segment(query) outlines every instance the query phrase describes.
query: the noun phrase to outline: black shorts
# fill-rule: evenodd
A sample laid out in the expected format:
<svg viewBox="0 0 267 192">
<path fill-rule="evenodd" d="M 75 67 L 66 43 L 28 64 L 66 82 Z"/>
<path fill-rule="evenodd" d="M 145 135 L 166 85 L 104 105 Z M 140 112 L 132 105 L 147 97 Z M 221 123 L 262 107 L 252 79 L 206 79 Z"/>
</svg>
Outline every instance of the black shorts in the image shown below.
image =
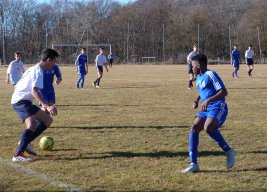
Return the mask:
<svg viewBox="0 0 267 192">
<path fill-rule="evenodd" d="M 27 100 L 22 100 L 14 104 L 12 104 L 13 109 L 15 110 L 18 115 L 22 120 L 24 123 L 25 119 L 26 119 L 31 116 L 37 113 L 40 109 L 40 108 L 34 105 L 33 104 L 31 101 Z"/>
<path fill-rule="evenodd" d="M 253 59 L 251 58 L 247 58 L 247 65 L 253 65 L 254 63 Z"/>
<path fill-rule="evenodd" d="M 103 66 L 97 66 L 97 68 L 98 72 L 104 73 L 103 72 Z"/>
<path fill-rule="evenodd" d="M 188 64 L 188 74 L 193 74 L 193 68 L 192 64 Z"/>
</svg>

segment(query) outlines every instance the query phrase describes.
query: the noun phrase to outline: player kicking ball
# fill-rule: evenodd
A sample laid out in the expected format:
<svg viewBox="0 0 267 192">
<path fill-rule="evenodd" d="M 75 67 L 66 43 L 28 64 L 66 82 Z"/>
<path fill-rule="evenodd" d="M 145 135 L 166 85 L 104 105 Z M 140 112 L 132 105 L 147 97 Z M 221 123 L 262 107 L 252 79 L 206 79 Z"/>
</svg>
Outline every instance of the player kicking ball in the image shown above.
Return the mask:
<svg viewBox="0 0 267 192">
<path fill-rule="evenodd" d="M 192 58 L 193 73 L 196 75 L 196 83 L 198 94 L 197 98 L 194 102 L 194 109 L 198 108 L 198 103 L 200 99 L 202 103 L 201 106 L 201 110 L 199 111 L 191 128 L 189 136 L 189 153 L 190 163 L 189 167 L 181 171 L 185 174 L 190 173 L 194 173 L 199 171 L 199 167 L 197 161 L 198 155 L 199 133 L 204 129 L 207 134 L 219 145 L 226 154 L 227 160 L 226 166 L 228 169 L 234 166 L 235 160 L 235 152 L 228 144 L 220 133 L 219 129 L 225 121 L 228 113 L 227 103 L 226 105 L 225 98 L 228 93 L 221 79 L 216 72 L 211 70 L 207 69 L 207 57 L 203 54 L 198 54 Z"/>
</svg>

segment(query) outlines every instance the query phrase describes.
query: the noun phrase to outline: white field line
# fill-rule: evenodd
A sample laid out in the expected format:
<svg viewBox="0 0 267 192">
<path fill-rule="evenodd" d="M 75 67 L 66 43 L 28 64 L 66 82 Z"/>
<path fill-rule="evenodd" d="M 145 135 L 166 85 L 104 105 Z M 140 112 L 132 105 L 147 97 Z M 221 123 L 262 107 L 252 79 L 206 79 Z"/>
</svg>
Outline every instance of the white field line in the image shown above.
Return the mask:
<svg viewBox="0 0 267 192">
<path fill-rule="evenodd" d="M 26 174 L 37 178 L 44 182 L 48 183 L 51 185 L 63 188 L 65 189 L 65 191 L 75 192 L 79 192 L 82 191 L 74 186 L 64 183 L 60 181 L 55 180 L 55 179 L 48 176 L 44 174 L 30 168 L 11 162 L 13 161 L 5 160 L 0 157 L 0 163 L 7 165 L 13 168 Z"/>
</svg>

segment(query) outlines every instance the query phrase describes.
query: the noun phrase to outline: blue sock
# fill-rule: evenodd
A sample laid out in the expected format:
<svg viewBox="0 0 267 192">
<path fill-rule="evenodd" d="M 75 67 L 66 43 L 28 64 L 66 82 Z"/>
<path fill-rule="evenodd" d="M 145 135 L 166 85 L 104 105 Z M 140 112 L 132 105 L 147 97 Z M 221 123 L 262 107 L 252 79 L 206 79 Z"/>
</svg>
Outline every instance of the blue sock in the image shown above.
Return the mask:
<svg viewBox="0 0 267 192">
<path fill-rule="evenodd" d="M 198 132 L 191 130 L 189 136 L 189 154 L 190 162 L 193 163 L 197 164 L 197 162 L 198 150 L 197 150 L 199 142 L 199 132 Z"/>
<path fill-rule="evenodd" d="M 16 153 L 15 156 L 18 156 L 20 153 L 25 151 L 27 146 L 32 140 L 34 133 L 33 131 L 29 129 L 25 129 L 25 130 L 22 135 L 21 138 L 20 143 L 19 145 Z"/>
<path fill-rule="evenodd" d="M 47 127 L 44 123 L 38 122 L 38 125 L 36 130 L 33 134 L 32 140 L 31 141 L 38 137 L 41 133 L 47 129 Z"/>
<path fill-rule="evenodd" d="M 238 76 L 237 73 L 236 69 L 235 71 L 235 75 Z"/>
<path fill-rule="evenodd" d="M 209 134 L 211 133 L 208 133 L 210 137 L 214 139 L 219 146 L 226 152 L 226 151 L 230 150 L 230 148 L 226 141 L 225 141 L 223 137 L 218 129 L 216 129 L 212 132 L 214 133 Z"/>
</svg>

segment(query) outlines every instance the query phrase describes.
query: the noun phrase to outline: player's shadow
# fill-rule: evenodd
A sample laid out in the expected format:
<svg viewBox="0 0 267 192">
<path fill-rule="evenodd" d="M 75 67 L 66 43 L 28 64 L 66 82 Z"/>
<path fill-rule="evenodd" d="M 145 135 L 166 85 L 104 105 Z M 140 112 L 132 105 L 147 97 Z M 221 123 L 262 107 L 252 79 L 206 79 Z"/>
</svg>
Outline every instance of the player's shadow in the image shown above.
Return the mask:
<svg viewBox="0 0 267 192">
<path fill-rule="evenodd" d="M 135 125 L 127 125 L 119 126 L 113 125 L 115 126 L 52 126 L 52 128 L 63 129 L 71 129 L 92 130 L 109 129 L 138 129 L 142 128 L 151 129 L 188 129 L 191 127 L 188 125 L 163 125 L 153 126 Z"/>
<path fill-rule="evenodd" d="M 267 151 L 266 150 L 262 151 L 258 151 L 260 150 L 256 151 L 251 151 L 246 153 L 251 153 L 255 154 L 259 153 L 260 154 L 267 154 Z"/>
<path fill-rule="evenodd" d="M 112 152 L 98 153 L 91 153 L 81 154 L 78 156 L 67 157 L 62 155 L 63 156 L 59 157 L 56 155 L 50 154 L 52 155 L 47 155 L 53 160 L 66 160 L 70 161 L 77 160 L 81 160 L 100 159 L 119 158 L 136 158 L 140 157 L 153 158 L 158 158 L 156 159 L 165 158 L 176 158 L 180 157 L 187 158 L 189 153 L 185 151 L 179 152 L 160 151 L 156 152 L 142 152 L 144 153 L 138 152 L 130 152 L 110 151 Z M 225 154 L 224 152 L 218 151 L 201 151 L 203 152 L 199 152 L 199 157 L 208 156 L 224 156 Z"/>
</svg>

